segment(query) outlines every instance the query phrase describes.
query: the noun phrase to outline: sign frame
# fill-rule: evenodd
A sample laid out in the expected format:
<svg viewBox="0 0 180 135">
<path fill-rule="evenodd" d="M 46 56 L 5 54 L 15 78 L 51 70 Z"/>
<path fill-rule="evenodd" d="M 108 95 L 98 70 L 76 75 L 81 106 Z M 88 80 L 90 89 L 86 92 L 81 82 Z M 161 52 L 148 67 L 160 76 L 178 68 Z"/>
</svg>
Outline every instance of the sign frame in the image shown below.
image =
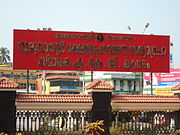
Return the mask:
<svg viewBox="0 0 180 135">
<path fill-rule="evenodd" d="M 81 32 L 54 31 L 23 30 L 14 30 L 14 40 L 13 69 L 40 70 L 52 70 L 91 71 L 111 71 L 134 72 L 169 72 L 170 36 L 152 35 L 129 34 L 107 33 Z"/>
</svg>

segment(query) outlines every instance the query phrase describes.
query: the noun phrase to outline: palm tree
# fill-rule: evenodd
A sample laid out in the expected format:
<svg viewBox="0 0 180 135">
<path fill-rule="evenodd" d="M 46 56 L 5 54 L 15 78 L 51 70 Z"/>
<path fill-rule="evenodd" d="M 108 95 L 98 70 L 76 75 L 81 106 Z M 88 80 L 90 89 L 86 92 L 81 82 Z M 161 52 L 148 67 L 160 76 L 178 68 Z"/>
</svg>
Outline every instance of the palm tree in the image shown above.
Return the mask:
<svg viewBox="0 0 180 135">
<path fill-rule="evenodd" d="M 0 50 L 0 62 L 6 62 L 10 61 L 10 56 L 9 55 L 10 53 L 8 49 L 4 47 L 1 47 Z"/>
</svg>

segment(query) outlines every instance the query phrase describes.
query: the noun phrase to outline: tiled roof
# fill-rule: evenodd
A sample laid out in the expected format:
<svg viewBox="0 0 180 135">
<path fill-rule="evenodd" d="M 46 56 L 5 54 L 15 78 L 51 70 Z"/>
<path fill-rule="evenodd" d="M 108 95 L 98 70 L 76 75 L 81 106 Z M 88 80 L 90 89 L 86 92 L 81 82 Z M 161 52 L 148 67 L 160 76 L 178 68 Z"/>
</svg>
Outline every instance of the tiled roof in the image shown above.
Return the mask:
<svg viewBox="0 0 180 135">
<path fill-rule="evenodd" d="M 3 77 L 1 78 L 0 79 L 0 89 L 14 89 L 19 87 L 19 85 L 13 81 L 8 78 L 4 77 Z"/>
<path fill-rule="evenodd" d="M 168 96 L 152 95 L 113 95 L 112 100 L 112 102 L 117 103 L 180 103 L 180 101 L 179 97 L 175 95 L 173 96 Z"/>
<path fill-rule="evenodd" d="M 91 95 L 77 94 L 17 94 L 16 97 L 16 101 L 19 102 L 45 102 L 49 103 L 53 102 L 58 103 L 93 103 Z M 151 95 L 112 95 L 112 102 L 115 103 L 180 103 L 180 101 L 179 97 L 175 95 L 176 96 L 169 96 Z"/>
<path fill-rule="evenodd" d="M 171 90 L 180 90 L 180 84 L 177 84 L 177 85 L 171 88 Z"/>
<path fill-rule="evenodd" d="M 79 76 L 74 76 L 60 75 L 55 75 L 53 76 L 49 76 L 45 78 L 47 79 L 79 79 Z"/>
<path fill-rule="evenodd" d="M 17 94 L 16 97 L 16 101 L 19 102 L 49 102 L 66 103 L 91 103 L 92 101 L 91 95 L 87 95 L 75 94 Z"/>
<path fill-rule="evenodd" d="M 96 80 L 90 83 L 89 85 L 85 86 L 85 89 L 89 90 L 87 89 L 98 90 L 114 90 L 115 87 L 111 85 L 107 82 L 103 80 L 97 79 L 99 80 Z"/>
</svg>

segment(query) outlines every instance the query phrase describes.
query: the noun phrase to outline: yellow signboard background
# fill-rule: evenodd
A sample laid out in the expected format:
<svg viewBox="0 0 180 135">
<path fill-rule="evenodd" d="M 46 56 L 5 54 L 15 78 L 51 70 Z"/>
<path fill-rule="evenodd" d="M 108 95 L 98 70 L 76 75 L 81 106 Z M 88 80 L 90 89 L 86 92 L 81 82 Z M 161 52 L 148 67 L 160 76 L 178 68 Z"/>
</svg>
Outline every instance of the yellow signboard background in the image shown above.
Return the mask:
<svg viewBox="0 0 180 135">
<path fill-rule="evenodd" d="M 171 89 L 172 88 L 156 88 L 155 91 L 155 95 L 166 95 L 171 96 L 169 95 L 174 95 L 174 94 Z"/>
</svg>

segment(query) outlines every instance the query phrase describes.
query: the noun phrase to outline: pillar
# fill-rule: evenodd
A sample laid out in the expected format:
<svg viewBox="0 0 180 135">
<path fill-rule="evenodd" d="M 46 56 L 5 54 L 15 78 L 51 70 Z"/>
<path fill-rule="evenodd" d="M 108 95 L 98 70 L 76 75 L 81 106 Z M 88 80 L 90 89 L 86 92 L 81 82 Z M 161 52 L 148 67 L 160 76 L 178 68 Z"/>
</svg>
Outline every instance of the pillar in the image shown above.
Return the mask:
<svg viewBox="0 0 180 135">
<path fill-rule="evenodd" d="M 110 92 L 92 92 L 93 105 L 92 110 L 92 122 L 96 122 L 98 120 L 104 120 L 105 132 L 103 135 L 110 135 L 109 128 L 111 125 L 111 109 L 112 111 L 111 105 L 111 101 L 112 93 Z"/>
<path fill-rule="evenodd" d="M 15 115 L 16 117 L 16 109 L 15 102 L 16 92 L 14 91 L 0 91 L 0 133 L 3 132 L 8 133 L 10 134 L 15 132 L 16 122 Z"/>
<path fill-rule="evenodd" d="M 180 111 L 175 111 L 175 127 L 176 131 L 178 129 L 180 129 Z"/>
</svg>

